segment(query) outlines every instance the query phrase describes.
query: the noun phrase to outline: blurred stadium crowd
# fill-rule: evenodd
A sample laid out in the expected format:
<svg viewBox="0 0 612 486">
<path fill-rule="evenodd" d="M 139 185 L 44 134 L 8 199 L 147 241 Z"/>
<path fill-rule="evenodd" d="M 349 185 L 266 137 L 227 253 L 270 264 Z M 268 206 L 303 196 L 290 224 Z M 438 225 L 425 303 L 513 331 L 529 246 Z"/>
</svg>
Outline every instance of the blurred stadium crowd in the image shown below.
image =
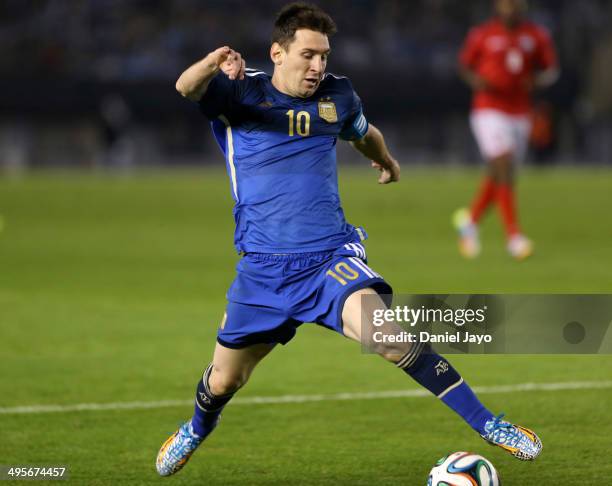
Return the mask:
<svg viewBox="0 0 612 486">
<path fill-rule="evenodd" d="M 174 92 L 174 81 L 184 68 L 219 45 L 228 44 L 243 53 L 249 66 L 270 69 L 267 53 L 274 14 L 286 2 L 269 0 L 250 1 L 244 0 L 5 0 L 0 3 L 0 166 L 16 168 L 33 165 L 130 165 L 152 163 L 182 163 L 207 160 L 206 152 L 215 149 L 205 132 L 205 120 Z M 456 76 L 456 55 L 469 27 L 491 15 L 491 0 L 356 0 L 350 1 L 331 0 L 322 4 L 336 20 L 340 31 L 332 42 L 331 71 L 348 75 L 364 100 L 368 117 L 387 130 L 390 144 L 408 161 L 478 162 L 467 124 L 469 93 Z M 612 0 L 531 0 L 529 17 L 550 28 L 561 57 L 562 77 L 552 90 L 539 94 L 538 114 L 545 135 L 535 140 L 535 159 L 542 162 L 612 163 L 612 40 Z"/>
</svg>

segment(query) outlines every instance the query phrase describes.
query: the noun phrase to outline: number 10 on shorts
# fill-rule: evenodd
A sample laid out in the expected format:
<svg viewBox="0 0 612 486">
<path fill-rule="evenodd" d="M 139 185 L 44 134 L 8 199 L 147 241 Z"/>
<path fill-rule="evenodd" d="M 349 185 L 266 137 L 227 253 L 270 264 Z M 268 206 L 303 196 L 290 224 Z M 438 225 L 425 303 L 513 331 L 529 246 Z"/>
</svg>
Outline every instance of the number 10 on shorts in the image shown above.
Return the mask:
<svg viewBox="0 0 612 486">
<path fill-rule="evenodd" d="M 345 262 L 343 261 L 336 264 L 333 270 L 328 270 L 325 274 L 330 276 L 339 282 L 343 286 L 347 284 L 347 281 L 351 281 L 357 279 L 360 274 Z"/>
</svg>

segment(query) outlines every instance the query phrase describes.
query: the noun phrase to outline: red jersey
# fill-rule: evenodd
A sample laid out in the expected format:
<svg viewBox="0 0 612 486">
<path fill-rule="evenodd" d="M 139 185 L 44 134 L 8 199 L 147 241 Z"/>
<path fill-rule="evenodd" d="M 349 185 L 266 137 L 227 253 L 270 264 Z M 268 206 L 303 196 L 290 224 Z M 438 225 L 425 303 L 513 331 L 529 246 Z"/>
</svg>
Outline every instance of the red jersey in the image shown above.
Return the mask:
<svg viewBox="0 0 612 486">
<path fill-rule="evenodd" d="M 524 114 L 530 112 L 531 106 L 529 84 L 536 71 L 557 66 L 557 58 L 551 38 L 545 29 L 529 21 L 523 21 L 513 29 L 509 29 L 500 20 L 495 18 L 472 29 L 469 33 L 460 54 L 460 63 L 486 80 L 490 84 L 487 89 L 475 92 L 473 100 L 473 109 L 486 108 L 496 109 L 512 114 Z"/>
</svg>

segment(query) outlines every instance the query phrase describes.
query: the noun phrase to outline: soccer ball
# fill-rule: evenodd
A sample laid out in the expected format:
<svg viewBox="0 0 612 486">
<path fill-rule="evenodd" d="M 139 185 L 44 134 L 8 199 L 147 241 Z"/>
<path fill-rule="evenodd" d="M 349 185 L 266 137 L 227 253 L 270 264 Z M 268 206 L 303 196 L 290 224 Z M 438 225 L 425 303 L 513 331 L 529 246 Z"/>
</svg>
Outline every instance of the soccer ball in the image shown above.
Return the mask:
<svg viewBox="0 0 612 486">
<path fill-rule="evenodd" d="M 501 484 L 498 474 L 492 463 L 482 456 L 468 452 L 456 452 L 441 458 L 432 469 L 429 475 L 427 486 L 500 486 Z"/>
</svg>

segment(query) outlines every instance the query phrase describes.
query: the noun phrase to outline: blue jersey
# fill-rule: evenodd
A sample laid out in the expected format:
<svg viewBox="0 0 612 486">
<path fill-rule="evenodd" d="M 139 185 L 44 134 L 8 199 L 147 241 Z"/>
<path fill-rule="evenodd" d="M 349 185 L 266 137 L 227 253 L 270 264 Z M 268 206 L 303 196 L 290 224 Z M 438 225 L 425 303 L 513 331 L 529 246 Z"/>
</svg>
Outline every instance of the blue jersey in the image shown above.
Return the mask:
<svg viewBox="0 0 612 486">
<path fill-rule="evenodd" d="M 338 137 L 347 140 L 360 139 L 367 132 L 368 124 L 362 112 L 362 104 L 347 78 L 326 73 L 314 95 L 307 98 L 297 98 L 281 93 L 272 85 L 271 76 L 260 71 L 247 70 L 244 80 L 230 80 L 222 72 L 213 78 L 199 104 L 202 111 L 210 120 L 215 137 L 224 154 L 234 199 L 235 245 L 238 252 L 253 253 L 300 253 L 332 250 L 365 238 L 364 231 L 347 223 L 339 201 L 336 160 L 336 143 Z"/>
</svg>

